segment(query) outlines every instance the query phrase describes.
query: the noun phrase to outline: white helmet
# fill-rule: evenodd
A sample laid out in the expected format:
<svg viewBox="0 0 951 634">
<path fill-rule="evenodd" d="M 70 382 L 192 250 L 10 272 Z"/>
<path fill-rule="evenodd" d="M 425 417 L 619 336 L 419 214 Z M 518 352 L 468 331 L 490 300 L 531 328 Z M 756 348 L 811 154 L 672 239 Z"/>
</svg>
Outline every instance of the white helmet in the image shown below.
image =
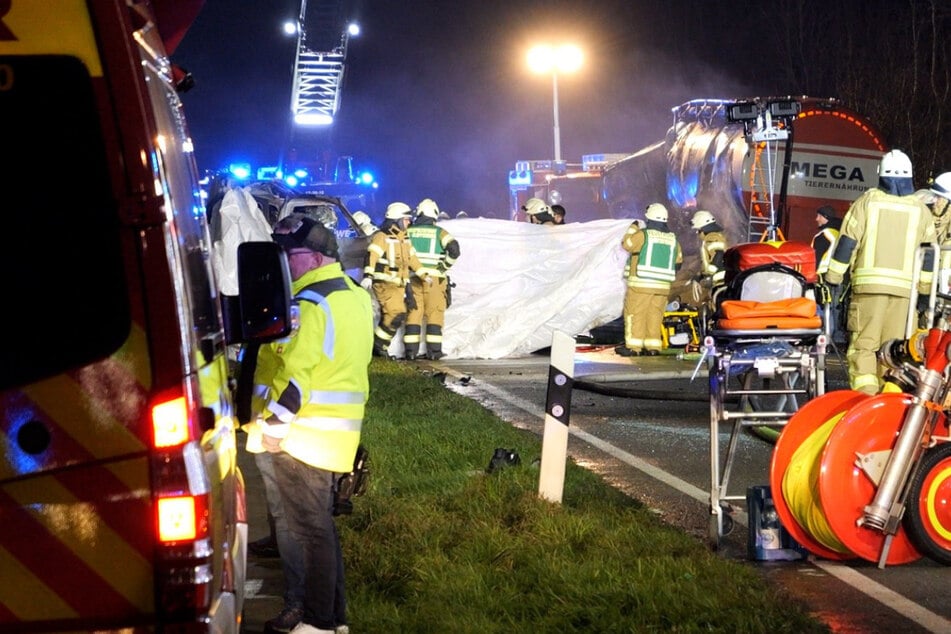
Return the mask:
<svg viewBox="0 0 951 634">
<path fill-rule="evenodd" d="M 547 213 L 551 213 L 550 206 L 542 200 L 538 198 L 532 198 L 527 200 L 523 208 L 529 216 Z"/>
<path fill-rule="evenodd" d="M 439 210 L 437 205 L 431 198 L 425 198 L 416 206 L 416 215 L 436 219 L 439 217 Z"/>
<path fill-rule="evenodd" d="M 668 222 L 668 211 L 665 206 L 659 203 L 653 203 L 647 206 L 645 213 L 645 219 L 663 222 Z"/>
<path fill-rule="evenodd" d="M 395 202 L 388 205 L 385 214 L 386 219 L 396 220 L 411 217 L 411 208 L 406 204 L 402 202 Z"/>
<path fill-rule="evenodd" d="M 703 210 L 699 210 L 694 214 L 691 220 L 691 225 L 696 231 L 711 223 L 717 222 L 711 212 Z"/>
<path fill-rule="evenodd" d="M 936 177 L 929 190 L 934 194 L 942 197 L 951 201 L 951 172 L 945 172 Z"/>
<path fill-rule="evenodd" d="M 900 150 L 891 150 L 884 155 L 881 160 L 878 169 L 878 173 L 880 177 L 887 177 L 908 178 L 912 178 L 912 163 L 908 156 Z"/>
</svg>

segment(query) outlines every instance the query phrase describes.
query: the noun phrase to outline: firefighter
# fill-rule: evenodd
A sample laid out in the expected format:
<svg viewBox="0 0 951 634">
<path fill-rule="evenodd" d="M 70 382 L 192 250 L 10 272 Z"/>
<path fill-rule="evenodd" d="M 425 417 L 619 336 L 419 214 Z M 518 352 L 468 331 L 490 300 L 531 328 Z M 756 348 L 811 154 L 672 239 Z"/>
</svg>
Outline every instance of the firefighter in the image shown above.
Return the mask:
<svg viewBox="0 0 951 634">
<path fill-rule="evenodd" d="M 942 250 L 939 271 L 939 291 L 946 293 L 951 292 L 951 212 L 951 172 L 945 172 L 936 177 L 930 187 L 931 199 L 930 207 L 935 226 L 938 246 L 949 248 Z"/>
<path fill-rule="evenodd" d="M 286 251 L 292 279 L 292 289 L 299 312 L 299 323 L 288 337 L 261 347 L 254 375 L 254 424 L 249 427 L 248 451 L 267 451 L 287 534 L 280 544 L 286 591 L 284 610 L 266 623 L 267 631 L 289 631 L 300 623 L 332 631 L 347 624 L 343 561 L 333 514 L 335 488 L 341 474 L 351 472 L 360 440 L 362 423 L 369 390 L 368 367 L 371 359 L 373 316 L 369 298 L 344 272 L 337 258 L 338 246 L 333 232 L 306 215 L 294 213 L 276 223 L 272 237 Z M 266 488 L 268 497 L 276 492 Z"/>
<path fill-rule="evenodd" d="M 835 210 L 832 206 L 825 205 L 817 209 L 816 216 L 818 231 L 813 237 L 811 244 L 815 254 L 816 271 L 822 281 L 828 270 L 841 228 L 842 220 L 837 217 Z M 825 297 L 818 296 L 828 307 L 828 322 L 826 330 L 834 336 L 842 320 L 836 317 L 841 291 L 840 285 L 831 288 L 824 284 L 820 288 L 829 289 Z"/>
<path fill-rule="evenodd" d="M 522 208 L 526 213 L 529 222 L 533 224 L 548 225 L 555 225 L 554 217 L 550 206 L 542 200 L 538 198 L 531 198 L 526 201 Z"/>
<path fill-rule="evenodd" d="M 700 282 L 705 292 L 705 296 L 709 297 L 715 288 L 723 285 L 725 280 L 724 256 L 727 246 L 727 240 L 722 228 L 710 211 L 700 210 L 692 215 L 691 226 L 698 232 L 701 242 L 700 249 L 701 263 Z"/>
<path fill-rule="evenodd" d="M 837 217 L 833 207 L 826 205 L 819 208 L 816 213 L 816 220 L 818 231 L 812 239 L 811 244 L 815 254 L 816 272 L 822 277 L 828 270 L 843 221 Z"/>
<path fill-rule="evenodd" d="M 662 204 L 654 203 L 647 207 L 645 214 L 646 226 L 642 230 L 635 220 L 626 232 L 622 240 L 622 248 L 631 254 L 626 271 L 627 285 L 623 308 L 625 339 L 624 344 L 616 347 L 615 352 L 622 356 L 659 355 L 662 345 L 662 321 L 671 285 L 682 262 L 681 248 L 674 233 L 668 229 L 668 211 Z"/>
<path fill-rule="evenodd" d="M 877 363 L 876 354 L 886 340 L 904 338 L 910 299 L 916 248 L 923 243 L 933 243 L 936 239 L 934 222 L 928 209 L 914 194 L 911 160 L 901 150 L 891 150 L 882 157 L 878 168 L 879 182 L 877 187 L 868 190 L 852 203 L 843 220 L 841 232 L 825 277 L 826 283 L 835 286 L 841 284 L 846 273 L 850 271 L 852 287 L 846 326 L 850 336 L 847 356 L 851 389 L 870 394 L 879 393 L 883 368 Z M 926 297 L 929 292 L 934 264 L 930 255 L 923 262 L 918 291 Z"/>
<path fill-rule="evenodd" d="M 426 323 L 425 333 L 426 355 L 430 360 L 437 360 L 445 355 L 442 351 L 443 328 L 445 312 L 449 304 L 449 279 L 447 273 L 460 255 L 460 246 L 450 233 L 435 223 L 440 214 L 437 204 L 430 198 L 420 201 L 416 208 L 414 220 L 407 230 L 407 234 L 423 267 L 421 271 L 428 275 L 432 283 L 426 283 L 420 275 L 415 273 L 411 276 L 410 285 L 414 306 L 409 311 L 404 332 L 405 358 L 413 361 L 419 354 L 420 343 L 423 336 L 422 323 Z"/>
<path fill-rule="evenodd" d="M 362 286 L 375 295 L 380 307 L 380 318 L 375 330 L 373 355 L 384 357 L 388 356 L 388 349 L 397 331 L 405 323 L 412 299 L 408 287 L 411 272 L 419 272 L 422 266 L 406 234 L 411 218 L 411 208 L 403 202 L 394 202 L 387 207 L 383 224 L 379 231 L 372 235 L 368 246 Z M 433 279 L 427 272 L 421 272 L 422 281 L 432 285 Z"/>
</svg>

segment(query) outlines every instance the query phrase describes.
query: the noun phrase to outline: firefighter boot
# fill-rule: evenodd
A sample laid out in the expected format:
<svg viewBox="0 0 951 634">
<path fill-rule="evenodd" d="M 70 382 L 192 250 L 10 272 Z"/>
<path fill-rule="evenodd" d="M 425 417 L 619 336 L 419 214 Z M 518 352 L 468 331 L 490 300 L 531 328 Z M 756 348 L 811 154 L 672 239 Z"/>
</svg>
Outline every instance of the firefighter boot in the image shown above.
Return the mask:
<svg viewBox="0 0 951 634">
<path fill-rule="evenodd" d="M 388 350 L 389 342 L 386 342 L 379 337 L 374 337 L 374 343 L 372 352 L 373 356 L 387 358 L 388 356 Z"/>
</svg>

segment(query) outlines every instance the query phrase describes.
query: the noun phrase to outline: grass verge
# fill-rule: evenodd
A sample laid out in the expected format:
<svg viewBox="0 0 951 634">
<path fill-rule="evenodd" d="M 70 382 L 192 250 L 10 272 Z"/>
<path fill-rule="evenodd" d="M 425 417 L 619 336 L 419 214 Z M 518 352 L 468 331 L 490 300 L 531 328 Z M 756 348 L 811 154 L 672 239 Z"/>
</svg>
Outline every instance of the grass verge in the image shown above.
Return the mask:
<svg viewBox="0 0 951 634">
<path fill-rule="evenodd" d="M 563 504 L 557 505 L 537 498 L 538 468 L 530 463 L 541 453 L 541 439 L 534 434 L 513 427 L 478 404 L 445 388 L 438 380 L 406 365 L 375 358 L 371 367 L 371 396 L 362 438 L 370 451 L 371 477 L 368 494 L 355 500 L 354 513 L 338 521 L 347 565 L 349 610 L 353 631 L 367 634 L 401 632 L 493 633 L 498 632 L 660 632 L 801 633 L 830 631 L 801 606 L 768 586 L 753 567 L 719 558 L 696 540 L 662 522 L 639 503 L 614 489 L 595 475 L 568 461 Z M 523 464 L 486 473 L 488 462 L 497 446 L 517 451 Z"/>
</svg>

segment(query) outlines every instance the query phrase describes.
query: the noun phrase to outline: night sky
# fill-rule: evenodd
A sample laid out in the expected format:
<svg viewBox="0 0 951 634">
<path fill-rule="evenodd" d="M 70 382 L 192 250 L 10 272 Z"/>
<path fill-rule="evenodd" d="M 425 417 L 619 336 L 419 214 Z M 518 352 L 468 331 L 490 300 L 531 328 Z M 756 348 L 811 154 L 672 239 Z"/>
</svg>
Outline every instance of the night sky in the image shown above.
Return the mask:
<svg viewBox="0 0 951 634">
<path fill-rule="evenodd" d="M 670 108 L 695 98 L 738 98 L 798 92 L 780 82 L 782 75 L 769 71 L 771 51 L 761 34 L 736 26 L 736 14 L 748 19 L 763 3 L 724 2 L 735 14 L 725 16 L 717 3 L 670 0 L 454 2 L 378 0 L 352 4 L 348 13 L 361 24 L 362 34 L 350 41 L 345 84 L 337 120 L 328 134 L 290 137 L 289 110 L 295 39 L 284 35 L 280 26 L 300 13 L 298 0 L 209 0 L 172 59 L 193 73 L 197 85 L 183 97 L 200 169 L 217 169 L 237 160 L 275 164 L 288 146 L 307 148 L 327 147 L 373 169 L 381 183 L 381 203 L 401 200 L 413 206 L 424 197 L 433 198 L 445 211 L 497 217 L 507 216 L 507 174 L 517 160 L 553 158 L 552 86 L 550 77 L 531 74 L 524 59 L 530 45 L 541 42 L 575 42 L 586 52 L 585 64 L 578 73 L 558 80 L 562 159 L 579 163 L 583 154 L 633 152 L 661 139 L 671 124 Z"/>
</svg>

